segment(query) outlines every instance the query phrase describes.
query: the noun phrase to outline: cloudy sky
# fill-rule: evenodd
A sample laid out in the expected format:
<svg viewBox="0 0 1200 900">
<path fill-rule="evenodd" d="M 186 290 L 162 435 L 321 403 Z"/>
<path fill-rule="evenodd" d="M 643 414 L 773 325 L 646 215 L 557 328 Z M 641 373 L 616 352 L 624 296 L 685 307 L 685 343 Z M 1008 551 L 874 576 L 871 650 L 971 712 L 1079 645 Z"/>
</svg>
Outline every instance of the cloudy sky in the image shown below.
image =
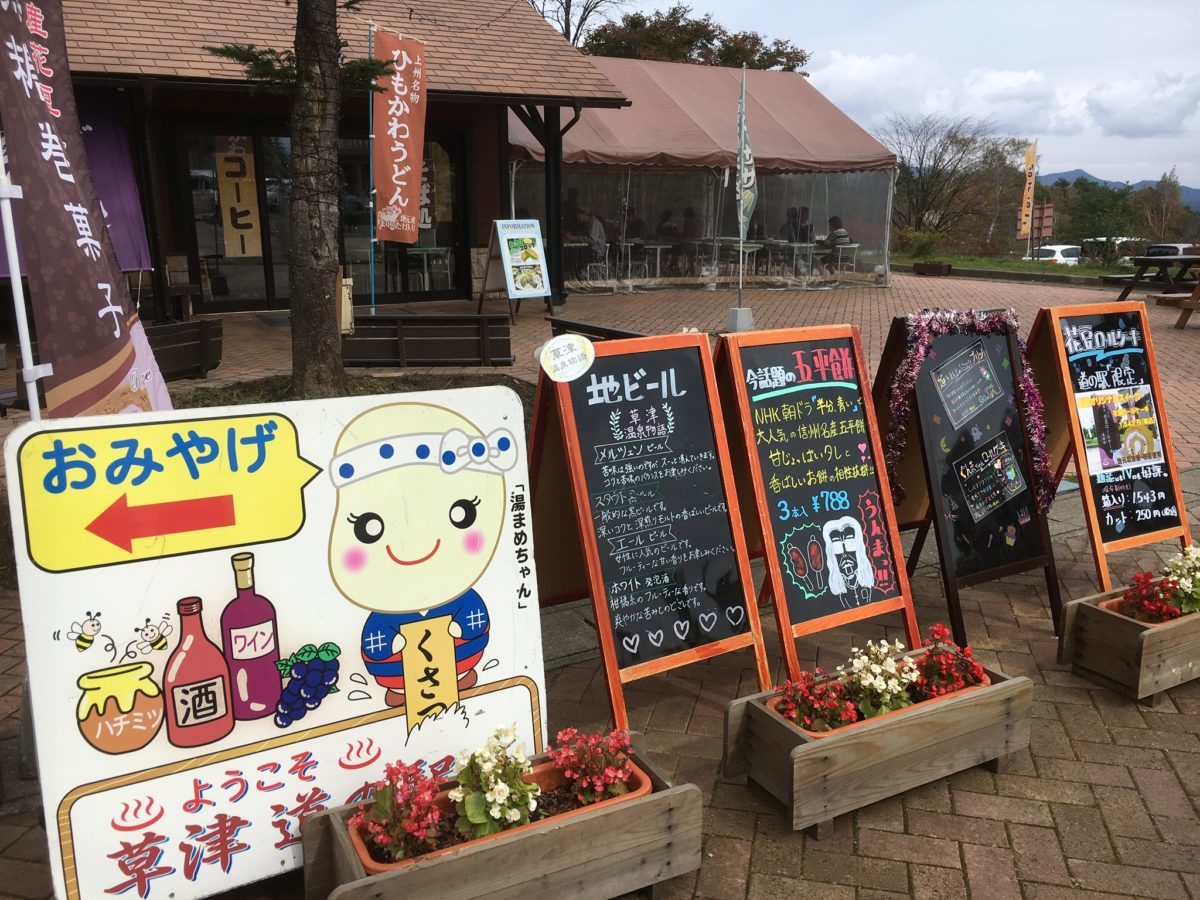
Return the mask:
<svg viewBox="0 0 1200 900">
<path fill-rule="evenodd" d="M 1155 180 L 1174 165 L 1183 184 L 1200 187 L 1200 52 L 1194 42 L 1200 4 L 1195 0 L 1146 0 L 1140 3 L 1094 0 L 1085 3 L 999 4 L 983 0 L 870 0 L 820 3 L 788 0 L 688 0 L 695 13 L 708 13 L 731 30 L 754 30 L 790 40 L 813 55 L 808 68 L 813 85 L 870 131 L 889 115 L 934 113 L 991 118 L 1003 132 L 1038 140 L 1041 173 L 1081 168 L 1100 178 L 1129 181 Z M 670 4 L 632 1 L 628 8 L 664 8 Z"/>
</svg>

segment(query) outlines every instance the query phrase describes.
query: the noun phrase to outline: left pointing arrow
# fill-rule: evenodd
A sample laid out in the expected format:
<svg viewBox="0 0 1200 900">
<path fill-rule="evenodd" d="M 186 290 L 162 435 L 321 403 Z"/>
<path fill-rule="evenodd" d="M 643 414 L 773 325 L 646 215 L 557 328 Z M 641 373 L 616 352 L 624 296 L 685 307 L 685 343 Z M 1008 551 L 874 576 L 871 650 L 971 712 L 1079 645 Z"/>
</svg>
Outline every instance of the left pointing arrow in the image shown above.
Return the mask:
<svg viewBox="0 0 1200 900">
<path fill-rule="evenodd" d="M 155 537 L 231 526 L 236 524 L 233 496 L 229 495 L 129 506 L 127 494 L 123 494 L 86 527 L 87 531 L 127 552 L 132 552 L 132 541 L 138 538 Z"/>
</svg>

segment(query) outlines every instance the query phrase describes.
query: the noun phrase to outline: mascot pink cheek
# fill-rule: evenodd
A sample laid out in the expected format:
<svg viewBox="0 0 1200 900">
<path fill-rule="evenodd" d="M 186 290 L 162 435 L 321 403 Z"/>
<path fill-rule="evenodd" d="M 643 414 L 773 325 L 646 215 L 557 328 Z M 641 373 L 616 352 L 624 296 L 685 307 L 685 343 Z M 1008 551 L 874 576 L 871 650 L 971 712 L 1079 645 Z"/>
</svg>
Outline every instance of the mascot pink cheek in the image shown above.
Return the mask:
<svg viewBox="0 0 1200 900">
<path fill-rule="evenodd" d="M 346 550 L 342 557 L 342 565 L 348 572 L 355 573 L 359 572 L 366 567 L 368 559 L 367 555 L 364 549 L 360 547 L 353 547 Z"/>
<path fill-rule="evenodd" d="M 473 555 L 478 555 L 483 549 L 485 543 L 483 533 L 480 529 L 475 529 L 468 532 L 463 539 L 463 547 L 466 553 Z"/>
</svg>

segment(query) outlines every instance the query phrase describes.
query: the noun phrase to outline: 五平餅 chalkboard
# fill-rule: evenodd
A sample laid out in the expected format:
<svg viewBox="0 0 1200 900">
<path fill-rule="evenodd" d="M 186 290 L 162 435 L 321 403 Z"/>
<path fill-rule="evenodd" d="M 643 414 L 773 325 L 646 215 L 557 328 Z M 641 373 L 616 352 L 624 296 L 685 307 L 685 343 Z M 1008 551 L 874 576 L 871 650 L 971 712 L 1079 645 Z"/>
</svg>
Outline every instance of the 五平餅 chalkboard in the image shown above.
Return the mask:
<svg viewBox="0 0 1200 900">
<path fill-rule="evenodd" d="M 692 334 L 599 343 L 592 368 L 576 380 L 554 387 L 583 552 L 618 725 L 623 714 L 619 683 L 735 649 L 753 646 L 763 689 L 770 683 L 739 516 L 723 429 L 718 415 L 711 357 L 705 336 Z M 535 495 L 555 488 L 535 482 Z M 539 551 L 556 553 L 543 539 Z"/>
<path fill-rule="evenodd" d="M 909 508 L 924 508 L 925 521 L 910 523 L 920 528 L 910 556 L 910 574 L 930 526 L 936 534 L 950 619 L 959 644 L 966 640 L 958 588 L 1042 566 L 1045 572 L 1050 603 L 1056 626 L 1061 619 L 1061 604 L 1051 545 L 1039 496 L 1040 489 L 1022 394 L 1022 359 L 1012 315 L 1003 311 L 988 312 L 930 311 L 894 321 L 877 379 L 886 382 L 890 433 L 884 437 L 894 448 L 892 463 L 896 470 L 910 473 L 900 490 L 927 495 L 927 502 L 908 503 Z M 925 484 L 915 484 L 913 464 L 904 461 L 916 452 L 919 445 Z"/>
<path fill-rule="evenodd" d="M 1186 546 L 1190 538 L 1145 309 L 1141 303 L 1114 303 L 1044 309 L 1031 338 L 1039 344 L 1052 342 L 1059 367 L 1059 385 L 1066 403 L 1052 407 L 1071 419 L 1060 426 L 1070 431 L 1083 491 L 1083 499 L 1103 590 L 1110 589 L 1106 552 L 1176 537 Z"/>
<path fill-rule="evenodd" d="M 741 436 L 742 458 L 750 471 L 759 528 L 781 633 L 799 636 L 898 609 L 904 611 L 910 646 L 915 646 L 918 636 L 899 545 L 868 388 L 864 384 L 857 330 L 847 325 L 734 334 L 722 339 L 720 375 L 737 406 L 725 405 L 726 418 L 738 417 L 728 430 Z M 784 641 L 785 658 L 791 666 L 794 644 Z"/>
</svg>

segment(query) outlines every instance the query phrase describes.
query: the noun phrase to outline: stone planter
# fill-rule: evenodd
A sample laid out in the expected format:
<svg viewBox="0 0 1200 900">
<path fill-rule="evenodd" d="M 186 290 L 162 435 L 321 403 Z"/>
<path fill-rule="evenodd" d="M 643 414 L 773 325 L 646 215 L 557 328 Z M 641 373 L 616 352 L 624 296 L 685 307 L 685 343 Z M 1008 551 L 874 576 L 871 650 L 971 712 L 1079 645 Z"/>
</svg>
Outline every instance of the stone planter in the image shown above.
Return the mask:
<svg viewBox="0 0 1200 900">
<path fill-rule="evenodd" d="M 726 709 L 723 775 L 728 778 L 746 775 L 786 805 L 791 812 L 793 830 L 817 825 L 817 837 L 823 837 L 837 816 L 973 766 L 1000 759 L 1029 745 L 1033 684 L 1027 679 L 987 670 L 991 683 L 922 703 L 815 738 L 769 709 L 774 691 L 735 700 Z"/>
<path fill-rule="evenodd" d="M 1153 624 L 1144 623 L 1102 606 L 1103 602 L 1121 597 L 1123 588 L 1073 601 L 1065 607 L 1063 632 L 1060 638 L 1059 661 L 1071 664 L 1074 670 L 1108 683 L 1131 697 L 1152 704 L 1157 693 L 1200 677 L 1200 614 L 1190 614 L 1168 622 Z"/>
<path fill-rule="evenodd" d="M 913 274 L 917 275 L 936 276 L 947 276 L 952 274 L 952 265 L 945 263 L 913 263 L 912 268 Z"/>
<path fill-rule="evenodd" d="M 642 796 L 619 798 L 416 858 L 372 876 L 363 868 L 345 823 L 356 807 L 343 806 L 314 815 L 303 824 L 305 900 L 428 897 L 450 900 L 484 897 L 568 896 L 574 898 L 605 898 L 631 892 L 700 868 L 702 795 L 695 785 L 674 786 L 634 751 L 630 756 L 649 778 L 650 791 Z"/>
</svg>

